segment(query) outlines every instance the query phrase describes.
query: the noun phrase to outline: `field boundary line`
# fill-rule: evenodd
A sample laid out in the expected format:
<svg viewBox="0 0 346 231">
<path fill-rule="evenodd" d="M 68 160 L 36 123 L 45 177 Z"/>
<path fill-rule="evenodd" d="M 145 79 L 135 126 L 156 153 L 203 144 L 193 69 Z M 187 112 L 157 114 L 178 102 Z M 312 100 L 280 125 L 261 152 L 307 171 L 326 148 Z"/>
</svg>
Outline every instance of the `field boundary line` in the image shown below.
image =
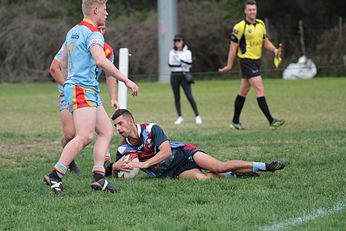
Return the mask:
<svg viewBox="0 0 346 231">
<path fill-rule="evenodd" d="M 342 211 L 342 210 L 346 209 L 346 204 L 344 203 L 339 203 L 330 208 L 321 208 L 313 210 L 311 213 L 299 217 L 291 218 L 290 218 L 282 222 L 268 226 L 263 227 L 258 230 L 266 231 L 270 231 L 279 230 L 285 229 L 291 226 L 295 226 L 314 219 L 317 218 L 325 216 L 336 212 Z"/>
</svg>

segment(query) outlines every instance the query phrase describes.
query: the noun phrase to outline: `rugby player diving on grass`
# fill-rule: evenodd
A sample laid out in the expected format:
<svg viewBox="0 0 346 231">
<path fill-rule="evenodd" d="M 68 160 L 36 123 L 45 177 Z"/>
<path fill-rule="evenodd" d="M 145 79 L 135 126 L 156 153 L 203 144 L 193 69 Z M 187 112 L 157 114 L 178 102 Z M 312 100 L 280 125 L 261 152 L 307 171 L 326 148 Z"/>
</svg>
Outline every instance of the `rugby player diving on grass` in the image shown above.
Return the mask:
<svg viewBox="0 0 346 231">
<path fill-rule="evenodd" d="M 116 155 L 116 162 L 113 163 L 105 162 L 106 175 L 110 175 L 118 171 L 129 171 L 135 168 L 139 168 L 151 176 L 159 178 L 192 179 L 204 180 L 213 178 L 230 177 L 244 177 L 259 176 L 257 171 L 272 172 L 283 169 L 285 165 L 284 161 L 276 160 L 269 163 L 259 162 L 251 162 L 240 160 L 220 161 L 204 152 L 193 145 L 180 142 L 174 142 L 170 141 L 160 126 L 154 123 L 144 124 L 136 124 L 133 116 L 127 109 L 119 109 L 113 114 L 112 119 L 117 131 L 124 139 L 118 149 Z M 136 154 L 140 162 L 133 162 L 125 160 L 125 156 L 129 154 Z"/>
</svg>

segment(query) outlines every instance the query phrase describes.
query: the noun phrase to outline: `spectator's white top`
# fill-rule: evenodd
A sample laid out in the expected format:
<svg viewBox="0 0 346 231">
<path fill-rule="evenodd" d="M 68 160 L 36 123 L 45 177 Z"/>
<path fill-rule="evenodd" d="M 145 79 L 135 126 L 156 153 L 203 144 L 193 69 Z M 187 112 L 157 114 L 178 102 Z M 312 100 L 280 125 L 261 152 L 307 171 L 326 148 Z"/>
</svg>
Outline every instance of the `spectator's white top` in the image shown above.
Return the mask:
<svg viewBox="0 0 346 231">
<path fill-rule="evenodd" d="M 183 49 L 183 50 L 180 51 L 172 49 L 169 53 L 169 67 L 171 67 L 171 71 L 174 72 L 189 72 L 190 69 L 192 65 L 192 54 L 190 50 L 189 51 L 187 45 L 185 45 Z"/>
</svg>

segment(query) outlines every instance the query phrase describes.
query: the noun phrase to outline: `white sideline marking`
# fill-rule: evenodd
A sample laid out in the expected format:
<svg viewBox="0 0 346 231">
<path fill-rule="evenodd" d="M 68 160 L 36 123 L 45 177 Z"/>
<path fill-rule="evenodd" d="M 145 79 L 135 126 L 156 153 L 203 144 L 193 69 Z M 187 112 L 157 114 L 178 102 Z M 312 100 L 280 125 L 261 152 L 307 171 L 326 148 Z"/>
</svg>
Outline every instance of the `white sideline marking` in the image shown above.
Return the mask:
<svg viewBox="0 0 346 231">
<path fill-rule="evenodd" d="M 346 209 L 346 204 L 342 203 L 340 203 L 331 208 L 322 208 L 314 210 L 309 214 L 294 218 L 287 219 L 286 221 L 261 228 L 260 229 L 260 230 L 267 231 L 281 230 L 287 228 L 291 226 L 295 226 L 303 223 L 307 221 L 312 220 L 316 218 L 324 216 Z"/>
</svg>

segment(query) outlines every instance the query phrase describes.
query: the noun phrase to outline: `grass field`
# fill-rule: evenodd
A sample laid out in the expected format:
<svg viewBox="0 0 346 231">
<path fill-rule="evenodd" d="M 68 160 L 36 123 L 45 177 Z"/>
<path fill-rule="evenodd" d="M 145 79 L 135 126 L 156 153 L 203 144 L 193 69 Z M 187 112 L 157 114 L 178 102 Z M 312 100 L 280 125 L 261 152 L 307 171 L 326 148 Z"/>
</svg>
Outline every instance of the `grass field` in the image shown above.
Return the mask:
<svg viewBox="0 0 346 231">
<path fill-rule="evenodd" d="M 171 140 L 189 142 L 222 160 L 241 159 L 252 161 L 269 161 L 275 159 L 284 159 L 288 165 L 285 169 L 274 174 L 262 173 L 258 179 L 217 180 L 202 182 L 152 179 L 142 173 L 132 180 L 109 180 L 120 188 L 120 193 L 114 194 L 93 191 L 90 187 L 92 160 L 92 145 L 86 148 L 76 160 L 81 168 L 81 175 L 67 174 L 64 179 L 65 198 L 55 196 L 43 182 L 43 175 L 50 171 L 60 155 L 59 138 L 61 134 L 55 84 L 0 85 L 0 173 L 1 217 L 0 230 L 276 230 L 346 230 L 346 96 L 346 78 L 321 78 L 308 81 L 265 80 L 267 101 L 274 117 L 287 120 L 285 126 L 273 132 L 259 109 L 253 91 L 247 98 L 241 119 L 247 130 L 240 132 L 229 130 L 228 126 L 233 110 L 233 101 L 239 86 L 239 80 L 199 81 L 193 86 L 193 92 L 203 118 L 203 126 L 195 125 L 192 111 L 184 96 L 182 100 L 185 123 L 178 127 L 172 124 L 176 118 L 170 86 L 166 84 L 140 83 L 140 94 L 137 98 L 129 97 L 129 108 L 139 122 L 156 122 L 162 126 Z M 103 101 L 110 116 L 112 112 L 105 87 L 103 85 Z M 114 152 L 121 139 L 117 134 L 110 147 Z"/>
</svg>

